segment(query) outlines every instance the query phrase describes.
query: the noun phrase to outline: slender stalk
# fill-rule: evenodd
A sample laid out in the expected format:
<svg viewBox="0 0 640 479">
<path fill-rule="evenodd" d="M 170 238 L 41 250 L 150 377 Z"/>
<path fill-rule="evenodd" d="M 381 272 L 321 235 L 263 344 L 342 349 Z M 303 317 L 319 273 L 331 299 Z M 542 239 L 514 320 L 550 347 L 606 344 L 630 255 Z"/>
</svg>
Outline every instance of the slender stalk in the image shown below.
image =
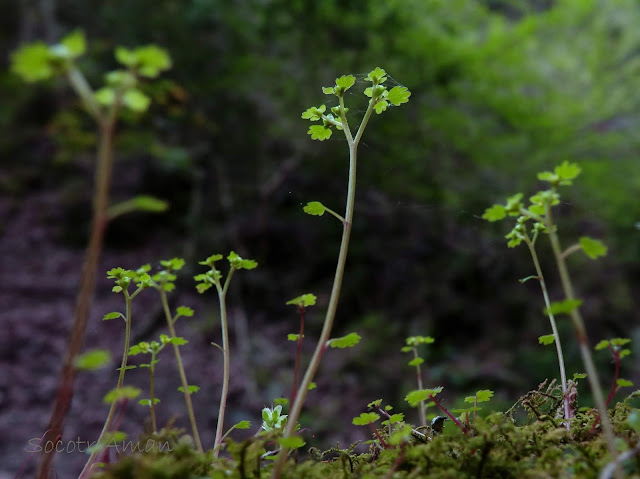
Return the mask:
<svg viewBox="0 0 640 479">
<path fill-rule="evenodd" d="M 189 387 L 185 373 L 178 344 L 172 344 L 181 381 L 182 387 L 184 391 L 185 402 L 195 444 L 198 452 L 203 453 L 203 450 L 198 431 L 192 404 L 191 399 L 191 395 L 189 391 Z M 171 315 L 166 293 L 160 286 L 159 290 L 162 304 L 171 337 L 177 337 L 174 326 L 174 321 Z"/>
<path fill-rule="evenodd" d="M 126 300 L 125 323 L 125 339 L 122 359 L 116 389 L 122 388 L 127 364 L 131 329 L 131 307 L 132 299 L 126 290 L 122 290 Z M 111 426 L 119 400 L 112 402 L 102 430 L 96 444 L 100 445 L 103 441 Z M 80 474 L 79 478 L 82 479 L 89 473 L 98 455 L 104 451 L 97 448 L 90 456 Z"/>
<path fill-rule="evenodd" d="M 224 286 L 221 286 L 219 281 L 216 281 L 216 286 L 218 293 L 219 300 L 222 335 L 223 367 L 223 383 L 218 414 L 218 418 L 213 452 L 214 458 L 218 457 L 223 438 L 224 428 L 224 422 L 228 392 L 230 371 L 230 355 L 228 325 L 228 319 L 226 305 L 226 295 L 230 281 L 234 271 L 232 266 L 227 276 Z"/>
<path fill-rule="evenodd" d="M 46 428 L 48 432 L 45 443 L 53 438 L 57 442 L 62 437 L 64 422 L 70 408 L 73 397 L 76 372 L 74 365 L 75 359 L 82 351 L 87 323 L 94 292 L 98 265 L 102 249 L 104 233 L 107 223 L 107 211 L 113 159 L 113 139 L 118 108 L 117 103 L 108 118 L 101 118 L 99 122 L 99 141 L 94 184 L 93 209 L 89 240 L 87 247 L 78 290 L 74 315 L 62 369 L 60 384 L 49 422 Z M 38 475 L 39 479 L 47 479 L 53 455 L 51 451 L 44 454 Z"/>
<path fill-rule="evenodd" d="M 339 96 L 342 126 L 349 148 L 349 172 L 345 219 L 343 223 L 343 232 L 333 285 L 322 331 L 313 355 L 298 391 L 296 399 L 290 410 L 284 437 L 290 437 L 295 433 L 299 417 L 311 383 L 320 364 L 321 359 L 326 349 L 326 344 L 329 339 L 336 313 L 345 267 L 353 218 L 355 202 L 357 155 L 358 145 L 366 125 L 372 113 L 375 102 L 371 101 L 362 121 L 355 138 L 352 135 L 345 115 L 344 98 Z M 272 479 L 279 479 L 289 451 L 289 448 L 282 447 L 275 462 L 272 474 Z"/>
<path fill-rule="evenodd" d="M 304 307 L 297 305 L 300 318 L 300 327 L 296 351 L 295 363 L 294 376 L 290 404 L 294 403 L 297 395 L 297 391 L 299 379 L 299 373 L 302 351 L 302 343 L 304 332 L 304 325 L 305 311 Z"/>
<path fill-rule="evenodd" d="M 607 408 L 598 377 L 598 373 L 592 358 L 583 319 L 578 308 L 571 310 L 570 315 L 574 329 L 592 393 L 602 421 L 603 430 L 608 450 L 613 461 L 617 456 L 617 450 L 615 444 L 615 434 L 607 413 Z M 552 216 L 551 207 L 547 205 L 545 223 L 555 257 L 564 293 L 567 300 L 574 300 L 575 296 L 573 286 L 568 271 Z M 616 463 L 614 474 L 617 479 L 622 479 L 623 475 Z"/>
<path fill-rule="evenodd" d="M 419 413 L 422 427 L 427 425 L 425 408 L 425 402 L 420 400 L 420 406 Z M 416 372 L 418 389 L 420 390 L 424 389 L 421 372 L 420 364 L 416 364 Z M 417 348 L 413 347 L 414 359 L 419 359 Z"/>
<path fill-rule="evenodd" d="M 157 434 L 157 425 L 155 409 L 154 381 L 154 368 L 155 354 L 152 354 L 151 359 L 149 370 L 150 372 L 150 412 L 152 423 L 153 432 Z"/>
<path fill-rule="evenodd" d="M 570 425 L 569 421 L 571 414 L 570 402 L 567 391 L 567 381 L 562 347 L 554 315 L 550 312 L 551 304 L 543 275 L 535 247 L 533 243 L 526 232 L 523 234 L 524 240 L 528 247 L 534 264 L 537 276 L 542 292 L 549 319 L 552 330 L 555 340 L 556 349 L 558 358 L 563 396 L 565 427 L 570 430 Z"/>
</svg>

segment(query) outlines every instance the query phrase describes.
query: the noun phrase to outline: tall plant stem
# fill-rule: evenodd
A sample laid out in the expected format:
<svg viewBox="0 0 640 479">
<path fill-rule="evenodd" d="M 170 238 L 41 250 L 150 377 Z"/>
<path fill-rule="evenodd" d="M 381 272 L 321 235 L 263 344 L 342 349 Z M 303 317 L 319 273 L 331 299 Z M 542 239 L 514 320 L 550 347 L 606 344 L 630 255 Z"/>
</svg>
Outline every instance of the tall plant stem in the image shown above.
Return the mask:
<svg viewBox="0 0 640 479">
<path fill-rule="evenodd" d="M 295 401 L 290 410 L 284 435 L 286 439 L 294 434 L 310 386 L 316 373 L 330 336 L 336 313 L 345 267 L 353 218 L 355 201 L 357 154 L 358 145 L 368 121 L 372 113 L 375 102 L 371 101 L 362 121 L 355 138 L 351 134 L 344 111 L 344 103 L 342 95 L 340 101 L 342 125 L 349 148 L 349 172 L 347 198 L 343 226 L 343 231 L 338 259 L 329 303 L 324 322 L 323 328 L 315 350 L 297 393 Z M 272 479 L 279 479 L 289 451 L 287 447 L 282 447 L 275 462 L 272 474 Z"/>
<path fill-rule="evenodd" d="M 552 330 L 554 336 L 559 365 L 563 395 L 565 427 L 570 430 L 570 425 L 569 421 L 571 414 L 570 402 L 567 390 L 567 383 L 565 366 L 561 342 L 554 316 L 550 311 L 551 304 L 543 275 L 535 247 L 535 246 L 529 237 L 525 232 L 524 239 L 529 249 L 543 296 L 549 319 Z"/>
<path fill-rule="evenodd" d="M 615 434 L 607 413 L 607 408 L 598 377 L 597 371 L 590 351 L 584 322 L 578 308 L 574 308 L 570 314 L 574 329 L 592 393 L 602 421 L 603 430 L 609 453 L 612 461 L 616 459 L 617 453 L 615 442 Z M 549 235 L 564 293 L 567 300 L 574 300 L 575 296 L 572 283 L 570 278 L 560 243 L 553 220 L 550 205 L 547 209 L 545 225 Z M 620 468 L 616 466 L 614 473 L 616 479 L 622 479 Z"/>
<path fill-rule="evenodd" d="M 225 282 L 223 288 L 218 281 L 216 287 L 218 291 L 219 300 L 222 337 L 223 365 L 223 383 L 220 402 L 214 447 L 214 458 L 218 457 L 224 434 L 224 422 L 228 392 L 230 371 L 230 357 L 228 325 L 228 319 L 226 305 L 226 295 L 230 281 L 235 268 L 231 268 Z"/>
<path fill-rule="evenodd" d="M 132 299 L 125 289 L 124 293 L 126 304 L 125 319 L 125 338 L 123 354 L 116 389 L 122 388 L 126 369 L 128 356 L 131 330 L 131 305 Z M 102 444 L 106 434 L 108 433 L 115 415 L 116 408 L 120 400 L 115 400 L 112 403 L 103 428 L 97 442 L 98 445 Z M 92 466 L 97 458 L 98 454 L 102 453 L 103 449 L 96 449 L 90 456 L 80 474 L 79 478 L 82 479 L 90 472 Z"/>
<path fill-rule="evenodd" d="M 195 444 L 198 452 L 203 453 L 203 450 L 198 431 L 191 399 L 191 396 L 178 345 L 174 343 L 172 344 L 182 386 L 189 419 Z M 171 337 L 177 337 L 174 325 L 174 321 L 171 315 L 166 293 L 163 289 L 160 289 L 161 300 L 168 327 Z"/>
<path fill-rule="evenodd" d="M 108 116 L 99 120 L 99 140 L 94 185 L 93 209 L 89 240 L 82 269 L 74 316 L 62 369 L 60 384 L 49 422 L 46 428 L 48 432 L 43 442 L 58 440 L 62 436 L 65 419 L 71 406 L 74 390 L 75 370 L 74 361 L 83 348 L 86 328 L 94 292 L 98 265 L 102 249 L 104 233 L 107 222 L 107 211 L 113 159 L 113 139 L 118 108 L 116 103 Z M 47 479 L 54 453 L 50 452 L 44 454 L 38 475 L 39 479 Z M 44 450 L 51 451 L 51 447 Z"/>
</svg>

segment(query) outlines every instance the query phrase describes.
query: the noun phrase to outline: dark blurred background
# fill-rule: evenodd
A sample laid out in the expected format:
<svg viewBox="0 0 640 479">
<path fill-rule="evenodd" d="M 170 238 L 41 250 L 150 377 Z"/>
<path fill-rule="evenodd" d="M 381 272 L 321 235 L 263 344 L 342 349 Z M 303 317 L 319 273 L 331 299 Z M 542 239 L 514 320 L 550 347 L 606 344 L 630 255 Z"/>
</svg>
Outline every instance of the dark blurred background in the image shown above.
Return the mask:
<svg viewBox="0 0 640 479">
<path fill-rule="evenodd" d="M 342 74 L 361 74 L 379 66 L 412 92 L 409 103 L 371 119 L 361 146 L 354 230 L 334 336 L 356 331 L 364 338 L 355 349 L 328 351 L 302 419 L 309 445 L 327 448 L 365 437 L 350 421 L 377 397 L 418 421 L 402 398 L 417 385 L 402 348 L 407 335 L 432 335 L 437 342 L 424 348 L 426 386 L 444 386 L 443 403 L 453 408 L 478 389 L 495 389 L 494 408 L 507 407 L 546 378 L 559 377 L 554 347 L 538 345 L 538 336 L 551 333 L 537 282 L 516 281 L 535 272 L 525 246 L 509 250 L 503 237 L 511 226 L 481 220 L 485 208 L 520 190 L 527 196 L 541 187 L 534 174 L 568 160 L 584 168 L 574 187 L 565 189 L 557 217 L 565 248 L 583 234 L 601 238 L 609 247 L 608 257 L 594 262 L 577 253 L 569 261 L 592 343 L 618 335 L 640 340 L 637 281 L 640 277 L 639 123 L 640 93 L 640 3 L 634 0 L 552 1 L 321 0 L 109 0 L 0 0 L 0 130 L 0 438 L 0 478 L 12 477 L 28 457 L 28 441 L 41 436 L 48 419 L 67 338 L 88 229 L 96 130 L 64 79 L 28 86 L 8 70 L 10 53 L 24 42 L 43 40 L 51 43 L 78 27 L 89 39 L 89 53 L 78 63 L 95 87 L 101 86 L 103 73 L 116 67 L 113 47 L 155 43 L 169 50 L 175 66 L 145 91 L 155 100 L 145 116 L 124 115 L 118 127 L 112 201 L 147 193 L 170 201 L 170 211 L 160 215 L 138 213 L 118 218 L 109 227 L 100 272 L 118 266 L 129 268 L 179 255 L 189 262 L 171 302 L 195 307 L 196 317 L 181 319 L 177 327 L 191 342 L 185 349 L 189 380 L 202 388 L 195 399 L 204 444 L 212 444 L 219 398 L 221 355 L 209 342 L 220 340 L 217 300 L 213 293 L 197 296 L 191 276 L 201 270 L 196 261 L 232 249 L 259 262 L 259 269 L 235 275 L 228 300 L 231 317 L 234 366 L 227 423 L 249 418 L 258 427 L 260 408 L 290 393 L 295 347 L 285 336 L 299 327 L 296 310 L 284 302 L 307 291 L 318 295 L 318 305 L 308 311 L 304 358 L 308 358 L 321 328 L 337 258 L 341 229 L 334 218 L 305 216 L 300 206 L 314 199 L 341 213 L 346 193 L 348 154 L 340 131 L 324 142 L 311 141 L 301 111 L 331 100 L 320 92 Z M 65 439 L 95 440 L 107 413 L 101 397 L 116 383 L 115 360 L 111 368 L 80 375 Z M 86 346 L 108 348 L 119 359 L 124 325 L 99 320 L 105 313 L 124 308 L 108 280 L 100 276 Z M 188 426 L 170 351 L 162 353 L 159 366 L 159 422 Z M 148 291 L 134 302 L 134 341 L 156 339 L 165 329 L 157 296 Z M 558 320 L 569 373 L 583 372 L 569 320 Z M 553 300 L 562 298 L 555 268 L 544 236 L 538 248 Z M 75 473 L 85 456 L 75 451 L 55 458 L 60 478 Z M 139 434 L 146 410 L 132 403 L 120 427 Z M 606 351 L 595 353 L 606 391 L 611 383 L 612 365 Z M 637 358 L 632 356 L 623 363 L 622 377 L 639 380 Z M 146 372 L 135 369 L 126 381 L 146 388 Z M 357 124 L 363 107 L 354 94 L 346 99 L 354 103 L 351 124 Z M 587 383 L 580 385 L 581 405 L 591 405 Z"/>
</svg>

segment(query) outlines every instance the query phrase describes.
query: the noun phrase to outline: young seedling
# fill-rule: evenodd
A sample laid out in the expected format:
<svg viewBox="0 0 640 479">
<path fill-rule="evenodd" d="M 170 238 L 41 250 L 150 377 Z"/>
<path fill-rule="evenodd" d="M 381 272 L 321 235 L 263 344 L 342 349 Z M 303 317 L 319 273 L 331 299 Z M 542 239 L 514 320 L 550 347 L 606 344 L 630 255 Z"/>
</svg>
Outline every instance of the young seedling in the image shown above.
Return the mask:
<svg viewBox="0 0 640 479">
<path fill-rule="evenodd" d="M 474 423 L 477 416 L 477 411 L 483 409 L 478 406 L 479 403 L 488 401 L 494 396 L 494 392 L 490 390 L 479 390 L 472 396 L 466 397 L 464 401 L 473 404 L 473 407 L 468 408 L 452 410 L 452 412 L 457 414 L 461 414 L 467 430 L 473 431 L 470 419 L 470 414 L 473 413 Z"/>
<path fill-rule="evenodd" d="M 179 345 L 186 344 L 187 341 L 180 337 L 172 337 L 162 334 L 160 337 L 160 341 L 142 342 L 131 347 L 129 351 L 129 356 L 133 356 L 141 354 L 150 354 L 151 357 L 149 363 L 140 364 L 139 367 L 149 369 L 149 391 L 150 397 L 139 400 L 139 404 L 150 408 L 150 412 L 153 432 L 157 434 L 157 423 L 155 409 L 155 405 L 161 401 L 155 397 L 154 388 L 154 380 L 155 366 L 159 361 L 157 357 L 167 344 L 175 344 Z"/>
<path fill-rule="evenodd" d="M 218 294 L 222 335 L 222 347 L 215 345 L 223 351 L 223 381 L 214 448 L 214 458 L 218 457 L 223 439 L 224 421 L 228 391 L 230 371 L 230 352 L 228 332 L 228 323 L 226 303 L 226 296 L 231 279 L 235 271 L 243 269 L 250 270 L 256 268 L 258 264 L 256 261 L 242 258 L 232 250 L 227 257 L 230 267 L 226 278 L 224 284 L 221 282 L 222 278 L 222 272 L 216 268 L 215 263 L 224 257 L 220 254 L 214 254 L 198 264 L 207 266 L 211 269 L 205 273 L 199 274 L 193 277 L 198 283 L 196 287 L 199 293 L 202 293 L 215 285 Z"/>
<path fill-rule="evenodd" d="M 465 435 L 468 435 L 468 431 L 459 420 L 440 403 L 435 397 L 438 394 L 444 389 L 441 386 L 436 388 L 416 390 L 409 393 L 405 399 L 412 407 L 416 407 L 428 399 L 432 401 L 437 407 L 445 413 L 448 418 L 452 420 Z"/>
<path fill-rule="evenodd" d="M 519 216 L 514 227 L 505 237 L 508 241 L 508 247 L 513 248 L 524 242 L 528 247 L 536 272 L 536 276 L 529 276 L 519 280 L 522 284 L 531 279 L 537 279 L 540 285 L 546 309 L 546 313 L 548 317 L 552 331 L 552 334 L 539 337 L 539 344 L 548 345 L 555 343 L 559 366 L 561 381 L 561 385 L 564 397 L 563 403 L 564 407 L 563 415 L 565 420 L 564 423 L 566 428 L 570 429 L 570 420 L 574 414 L 573 410 L 570 406 L 570 401 L 565 368 L 563 352 L 561 342 L 554 315 L 551 309 L 551 303 L 539 260 L 535 247 L 536 241 L 540 233 L 545 231 L 544 223 L 534 222 L 530 235 L 527 229 L 527 222 L 531 219 L 526 216 Z M 515 195 L 507 200 L 507 204 L 520 201 L 522 195 Z"/>
<path fill-rule="evenodd" d="M 549 184 L 549 188 L 539 192 L 530 198 L 530 205 L 526 207 L 522 200 L 522 194 L 516 194 L 508 199 L 506 205 L 494 205 L 485 211 L 483 218 L 491 222 L 503 219 L 507 216 L 523 216 L 543 225 L 544 232 L 548 234 L 558 270 L 565 298 L 563 301 L 554 302 L 545 308 L 545 315 L 566 313 L 570 315 L 593 396 L 600 414 L 608 450 L 613 460 L 617 457 L 614 431 L 607 414 L 607 407 L 590 350 L 585 326 L 579 308 L 583 301 L 576 297 L 565 259 L 572 253 L 581 250 L 592 259 L 606 254 L 607 249 L 600 241 L 586 237 L 580 238 L 580 242 L 564 250 L 562 249 L 553 217 L 553 206 L 560 204 L 559 186 L 570 186 L 581 172 L 579 165 L 565 161 L 551 172 L 547 171 L 538 174 L 538 179 Z M 621 478 L 621 472 L 616 469 L 616 478 Z"/>
<path fill-rule="evenodd" d="M 424 362 L 423 358 L 418 355 L 418 347 L 423 344 L 432 344 L 435 340 L 429 336 L 413 336 L 406 338 L 406 345 L 400 350 L 403 352 L 409 352 L 413 353 L 413 359 L 408 364 L 408 365 L 416 368 L 416 376 L 418 389 L 423 389 L 421 366 Z M 423 427 L 427 426 L 425 407 L 424 401 L 421 401 L 419 408 L 420 422 Z"/>
<path fill-rule="evenodd" d="M 300 320 L 299 334 L 288 334 L 288 340 L 297 342 L 294 373 L 290 404 L 295 403 L 299 379 L 299 374 L 302 350 L 302 342 L 304 335 L 304 323 L 306 307 L 315 305 L 317 299 L 315 295 L 308 293 L 297 297 L 291 300 L 287 301 L 286 305 L 295 305 L 298 311 Z"/>
<path fill-rule="evenodd" d="M 410 92 L 406 87 L 398 86 L 388 89 L 383 85 L 387 79 L 386 71 L 378 67 L 371 71 L 364 80 L 372 83 L 364 92 L 369 99 L 369 104 L 354 136 L 348 123 L 344 97 L 346 92 L 354 85 L 356 80 L 353 75 L 344 75 L 336 79 L 335 85 L 323 88 L 323 93 L 337 97 L 338 105 L 331 107 L 329 112 L 324 104 L 318 107 L 311 107 L 302 113 L 302 118 L 323 124 L 310 126 L 308 132 L 312 139 L 323 140 L 330 138 L 334 128 L 344 132 L 349 151 L 349 173 L 346 204 L 344 217 L 328 209 L 319 202 L 307 205 L 307 213 L 321 215 L 326 209 L 342 223 L 343 231 L 334 280 L 322 331 L 313 355 L 298 391 L 295 402 L 291 406 L 289 422 L 285 431 L 285 438 L 292 436 L 303 407 L 310 385 L 313 380 L 330 337 L 337 308 L 344 273 L 355 206 L 356 172 L 358 147 L 367 124 L 374 111 L 379 115 L 391 106 L 399 106 L 409 100 Z M 289 450 L 283 447 L 274 466 L 271 478 L 279 479 Z"/>
<path fill-rule="evenodd" d="M 381 407 L 382 399 L 378 399 L 368 404 L 367 409 L 368 412 L 376 412 L 386 419 L 380 423 L 388 428 L 389 441 L 391 445 L 395 446 L 400 444 L 404 444 L 406 439 L 413 434 L 422 441 L 424 441 L 426 436 L 418 431 L 413 429 L 409 426 L 404 425 L 404 413 L 389 414 L 393 407 L 388 405 L 383 408 Z"/>
<path fill-rule="evenodd" d="M 116 388 L 105 396 L 105 400 L 112 403 L 97 443 L 100 447 L 96 448 L 91 454 L 80 475 L 82 479 L 91 469 L 97 457 L 104 450 L 105 439 L 110 430 L 118 402 L 123 397 L 121 391 L 131 391 L 124 388 L 124 378 L 126 370 L 133 368 L 127 365 L 129 350 L 130 334 L 131 336 L 132 301 L 142 290 L 152 286 L 152 280 L 144 268 L 134 271 L 118 267 L 107 271 L 107 278 L 115 280 L 115 285 L 111 290 L 116 293 L 122 293 L 125 300 L 125 314 L 118 312 L 111 312 L 103 316 L 103 320 L 108 320 L 120 318 L 125 321 L 125 336 L 123 353 Z M 133 293 L 129 293 L 129 288 L 132 283 L 136 285 L 136 289 Z M 124 397 L 131 398 L 131 394 L 126 393 Z"/>
<path fill-rule="evenodd" d="M 106 226 L 109 219 L 109 192 L 112 172 L 114 132 L 120 111 L 124 109 L 140 114 L 147 110 L 151 100 L 138 87 L 141 78 L 155 78 L 163 71 L 171 67 L 171 59 L 165 50 L 153 45 L 131 50 L 119 47 L 115 51 L 116 61 L 125 66 L 127 70 L 114 70 L 105 76 L 107 85 L 95 93 L 76 63 L 86 50 L 85 35 L 80 31 L 74 31 L 63 38 L 58 44 L 50 46 L 40 42 L 24 45 L 11 55 L 11 70 L 28 83 L 44 81 L 59 75 L 65 75 L 69 83 L 79 97 L 85 110 L 97 123 L 99 138 L 96 162 L 93 207 L 89 238 L 80 280 L 73 321 L 62 369 L 61 383 L 47 428 L 50 432 L 47 439 L 61 436 L 65 419 L 72 401 L 73 384 L 75 377 L 74 360 L 82 350 L 92 297 L 95 289 L 95 280 Z M 38 478 L 43 479 L 47 477 L 53 455 L 49 452 L 44 455 Z M 167 205 L 157 201 L 152 203 L 143 201 L 135 207 L 142 209 L 149 207 L 148 211 L 163 211 Z"/>
<path fill-rule="evenodd" d="M 596 351 L 601 350 L 608 349 L 612 355 L 615 366 L 613 380 L 606 402 L 608 408 L 613 398 L 620 388 L 625 387 L 633 387 L 633 382 L 619 377 L 621 359 L 627 356 L 631 353 L 630 349 L 622 347 L 631 342 L 631 340 L 627 338 L 612 338 L 614 339 L 600 341 L 594 348 Z M 601 415 L 595 421 L 592 429 L 594 429 L 600 421 Z"/>
<path fill-rule="evenodd" d="M 183 258 L 172 258 L 172 259 L 160 261 L 161 270 L 152 276 L 153 286 L 159 293 L 169 332 L 171 338 L 178 338 L 175 328 L 176 321 L 181 317 L 192 317 L 194 312 L 191 308 L 184 306 L 177 307 L 176 313 L 172 315 L 169 305 L 167 294 L 175 289 L 176 272 L 182 269 L 185 263 Z M 185 402 L 195 444 L 198 451 L 202 453 L 203 449 L 200 438 L 191 399 L 191 395 L 199 390 L 199 386 L 189 385 L 187 379 L 180 352 L 179 346 L 188 342 L 184 339 L 176 340 L 172 344 L 182 386 L 178 390 L 184 394 Z M 144 266 L 147 271 L 151 268 L 148 264 Z"/>
</svg>

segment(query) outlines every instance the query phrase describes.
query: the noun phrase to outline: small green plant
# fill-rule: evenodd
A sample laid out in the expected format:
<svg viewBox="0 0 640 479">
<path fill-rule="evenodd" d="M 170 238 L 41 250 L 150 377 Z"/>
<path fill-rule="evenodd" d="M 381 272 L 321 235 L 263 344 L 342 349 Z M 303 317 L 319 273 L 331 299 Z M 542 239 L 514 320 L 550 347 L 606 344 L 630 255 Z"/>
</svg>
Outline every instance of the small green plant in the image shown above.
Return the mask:
<svg viewBox="0 0 640 479">
<path fill-rule="evenodd" d="M 462 414 L 461 418 L 464 423 L 467 430 L 476 431 L 472 426 L 470 419 L 470 414 L 473 413 L 474 425 L 477 417 L 477 412 L 482 408 L 477 405 L 482 402 L 488 402 L 493 397 L 494 393 L 492 390 L 479 390 L 472 396 L 466 397 L 464 401 L 473 404 L 472 407 L 460 409 L 452 410 L 453 413 Z"/>
<path fill-rule="evenodd" d="M 423 344 L 432 344 L 435 340 L 429 336 L 413 336 L 406 338 L 406 345 L 400 350 L 403 352 L 408 352 L 413 353 L 413 359 L 408 364 L 408 365 L 416 368 L 417 389 L 423 389 L 423 384 L 421 366 L 424 362 L 423 358 L 418 355 L 418 347 Z M 426 426 L 427 424 L 425 408 L 425 404 L 423 400 L 419 407 L 420 422 L 422 426 Z"/>
<path fill-rule="evenodd" d="M 349 171 L 345 214 L 342 216 L 327 208 L 320 202 L 309 203 L 305 208 L 305 212 L 312 215 L 321 215 L 326 211 L 333 215 L 342 223 L 343 231 L 334 280 L 322 331 L 313 355 L 299 388 L 289 414 L 289 421 L 284 433 L 285 439 L 293 436 L 295 426 L 300 416 L 307 394 L 328 344 L 335 317 L 343 279 L 354 215 L 358 147 L 368 122 L 374 111 L 379 115 L 392 106 L 398 106 L 407 102 L 411 94 L 406 87 L 398 86 L 388 89 L 384 84 L 388 78 L 386 71 L 377 67 L 366 76 L 365 80 L 372 83 L 363 93 L 369 98 L 368 106 L 354 136 L 347 118 L 348 109 L 345 105 L 345 94 L 356 82 L 354 75 L 346 75 L 336 78 L 335 85 L 322 88 L 323 94 L 336 96 L 338 104 L 327 111 L 327 106 L 323 104 L 318 107 L 311 107 L 302 113 L 302 118 L 322 124 L 310 126 L 308 133 L 312 139 L 323 141 L 331 137 L 334 128 L 344 132 L 349 151 Z M 289 450 L 283 446 L 275 464 L 272 475 L 273 479 L 279 479 Z"/>
<path fill-rule="evenodd" d="M 507 236 L 511 247 L 518 245 L 522 241 L 528 242 L 524 225 L 528 221 L 533 221 L 535 225 L 533 231 L 534 238 L 540 230 L 548 235 L 558 270 L 564 295 L 564 300 L 547 304 L 544 312 L 551 318 L 557 314 L 568 314 L 571 318 L 592 393 L 600 415 L 609 453 L 614 460 L 617 455 L 614 432 L 607 414 L 607 407 L 590 350 L 586 331 L 580 311 L 581 300 L 576 297 L 566 262 L 567 257 L 574 252 L 581 250 L 588 256 L 593 259 L 606 254 L 607 249 L 600 241 L 587 237 L 580 238 L 579 242 L 564 250 L 561 245 L 553 215 L 553 207 L 560 203 L 560 195 L 558 190 L 560 186 L 570 186 L 581 172 L 579 165 L 565 161 L 552 171 L 545 171 L 538 174 L 538 179 L 549 184 L 549 188 L 541 191 L 530 197 L 530 203 L 527 207 L 522 200 L 523 195 L 519 193 L 508 198 L 505 205 L 497 204 L 487 209 L 483 215 L 484 219 L 492 222 L 502 220 L 508 216 L 522 218 L 517 221 L 516 227 Z M 555 342 L 559 346 L 557 331 L 552 320 Z M 544 284 L 538 264 L 537 271 L 539 281 Z M 565 416 L 569 414 L 569 408 L 565 398 Z M 560 364 L 563 369 L 561 352 L 558 348 Z M 567 394 L 566 384 L 563 384 L 563 393 Z M 535 263 L 534 249 L 530 248 Z M 617 478 L 621 472 L 616 471 Z"/>
<path fill-rule="evenodd" d="M 154 390 L 155 366 L 159 361 L 157 357 L 167 344 L 174 344 L 181 345 L 187 342 L 184 338 L 178 337 L 170 337 L 164 334 L 160 334 L 160 341 L 142 342 L 130 347 L 129 356 L 133 356 L 141 354 L 148 354 L 151 356 L 149 362 L 140 364 L 139 367 L 149 369 L 149 398 L 139 400 L 139 404 L 145 406 L 149 407 L 152 425 L 152 429 L 154 433 L 158 432 L 155 407 L 160 401 L 155 395 Z"/>
<path fill-rule="evenodd" d="M 109 194 L 112 172 L 115 129 L 120 112 L 124 109 L 142 115 L 148 108 L 151 100 L 139 87 L 142 79 L 153 79 L 171 67 L 171 59 L 165 50 L 154 45 L 150 45 L 131 50 L 119 46 L 115 51 L 116 60 L 125 68 L 108 72 L 105 76 L 106 85 L 94 92 L 76 62 L 86 52 L 86 40 L 83 33 L 78 30 L 64 36 L 58 44 L 53 45 L 37 42 L 22 46 L 11 55 L 11 70 L 29 84 L 44 81 L 63 74 L 80 99 L 84 109 L 95 121 L 99 131 L 91 225 L 79 287 L 73 322 L 63 366 L 61 384 L 47 429 L 47 438 L 57 438 L 62 435 L 64 420 L 70 407 L 75 376 L 74 361 L 82 349 L 95 283 L 104 234 L 108 221 L 119 214 L 137 209 L 154 212 L 163 211 L 168 207 L 165 202 L 146 196 L 131 200 L 123 207 L 114 206 L 109 210 Z M 47 476 L 52 456 L 45 452 L 38 478 L 43 479 Z"/>
<path fill-rule="evenodd" d="M 306 308 L 309 306 L 315 305 L 317 297 L 311 293 L 307 293 L 286 302 L 287 305 L 295 305 L 298 311 L 300 320 L 299 333 L 288 335 L 288 340 L 297 342 L 294 371 L 294 376 L 293 380 L 290 404 L 295 402 L 298 387 L 302 350 L 302 343 L 304 335 L 304 324 Z"/>
<path fill-rule="evenodd" d="M 427 400 L 431 400 L 439 409 L 445 413 L 448 418 L 452 420 L 463 433 L 463 434 L 468 435 L 468 429 L 446 408 L 434 397 L 444 389 L 441 386 L 436 388 L 415 390 L 407 394 L 405 401 L 409 403 L 413 407 L 419 406 Z"/>
<path fill-rule="evenodd" d="M 215 263 L 224 257 L 220 254 L 214 254 L 198 264 L 210 267 L 206 273 L 198 274 L 194 278 L 198 283 L 196 287 L 199 293 L 203 293 L 214 285 L 217 291 L 220 309 L 220 317 L 222 332 L 222 346 L 216 345 L 223 352 L 223 381 L 214 448 L 214 458 L 218 456 L 224 436 L 224 423 L 230 372 L 230 349 L 228 333 L 228 323 L 226 303 L 226 296 L 231 279 L 235 271 L 244 269 L 249 270 L 256 268 L 258 264 L 256 261 L 242 258 L 232 250 L 227 257 L 229 264 L 229 271 L 223 285 L 222 281 L 222 272 L 216 267 Z"/>
<path fill-rule="evenodd" d="M 97 443 L 98 447 L 92 452 L 80 475 L 81 478 L 88 474 L 100 453 L 104 450 L 104 445 L 109 442 L 106 438 L 111 433 L 110 429 L 113 422 L 118 401 L 123 397 L 120 391 L 131 392 L 124 387 L 125 371 L 132 368 L 127 363 L 130 350 L 129 345 L 131 332 L 132 312 L 132 300 L 143 290 L 152 286 L 152 280 L 144 267 L 136 271 L 128 270 L 118 267 L 107 271 L 107 278 L 114 280 L 115 284 L 111 290 L 116 293 L 122 293 L 125 301 L 125 313 L 117 312 L 111 312 L 104 315 L 102 320 L 108 320 L 120 318 L 125 321 L 125 335 L 123 353 L 116 388 L 105 396 L 105 401 L 112 403 Z M 131 294 L 129 287 L 133 284 L 137 287 Z M 133 398 L 132 394 L 126 394 L 125 398 Z"/>
</svg>

